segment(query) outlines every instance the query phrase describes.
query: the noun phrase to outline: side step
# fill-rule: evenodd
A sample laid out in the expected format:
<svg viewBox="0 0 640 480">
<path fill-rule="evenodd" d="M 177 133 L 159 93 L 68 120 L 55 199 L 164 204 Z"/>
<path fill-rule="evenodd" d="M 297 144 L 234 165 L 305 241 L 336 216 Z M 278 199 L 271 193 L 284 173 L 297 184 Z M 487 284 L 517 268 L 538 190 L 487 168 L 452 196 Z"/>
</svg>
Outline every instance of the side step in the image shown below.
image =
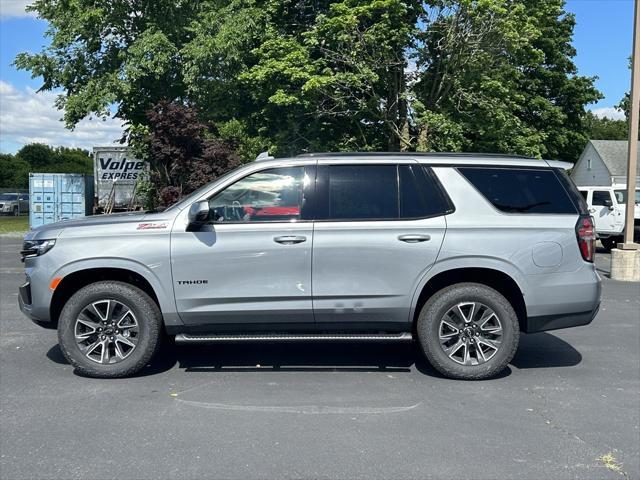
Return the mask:
<svg viewBox="0 0 640 480">
<path fill-rule="evenodd" d="M 178 343 L 202 343 L 225 342 L 285 342 L 312 341 L 335 342 L 346 341 L 351 342 L 366 341 L 373 342 L 412 341 L 413 337 L 411 333 L 407 332 L 401 333 L 369 334 L 315 334 L 311 333 L 299 334 L 246 334 L 238 335 L 222 334 L 200 335 L 177 334 L 174 340 Z"/>
</svg>

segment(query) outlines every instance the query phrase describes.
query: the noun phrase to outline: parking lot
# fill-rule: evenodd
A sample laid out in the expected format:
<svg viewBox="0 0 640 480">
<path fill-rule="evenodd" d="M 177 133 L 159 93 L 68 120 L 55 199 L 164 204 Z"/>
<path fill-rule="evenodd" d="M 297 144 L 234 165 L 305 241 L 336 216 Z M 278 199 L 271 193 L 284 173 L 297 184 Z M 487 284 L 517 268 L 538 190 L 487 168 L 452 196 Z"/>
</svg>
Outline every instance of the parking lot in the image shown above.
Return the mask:
<svg viewBox="0 0 640 480">
<path fill-rule="evenodd" d="M 56 334 L 31 324 L 17 309 L 17 288 L 23 279 L 19 238 L 0 237 L 0 478 L 125 478 L 328 478 L 526 478 L 640 478 L 640 284 L 616 282 L 608 279 L 609 255 L 599 252 L 596 263 L 604 281 L 602 310 L 590 326 L 522 337 L 519 351 L 509 368 L 498 378 L 478 383 L 443 379 L 422 358 L 415 347 L 404 344 L 318 344 L 240 345 L 166 348 L 161 358 L 135 379 L 99 380 L 77 377 L 58 349 Z"/>
</svg>

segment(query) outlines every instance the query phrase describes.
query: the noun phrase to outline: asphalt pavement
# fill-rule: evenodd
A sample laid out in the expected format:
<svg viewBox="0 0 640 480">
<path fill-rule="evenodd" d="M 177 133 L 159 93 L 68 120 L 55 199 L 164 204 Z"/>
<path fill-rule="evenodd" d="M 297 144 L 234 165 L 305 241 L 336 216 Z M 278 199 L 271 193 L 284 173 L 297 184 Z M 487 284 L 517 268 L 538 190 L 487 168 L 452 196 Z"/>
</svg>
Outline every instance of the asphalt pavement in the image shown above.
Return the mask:
<svg viewBox="0 0 640 480">
<path fill-rule="evenodd" d="M 609 255 L 599 252 L 596 264 L 605 281 L 601 313 L 590 326 L 521 337 L 520 349 L 508 369 L 496 379 L 478 382 L 448 381 L 434 371 L 411 344 L 239 344 L 205 347 L 171 346 L 135 379 L 99 380 L 76 376 L 61 354 L 54 331 L 44 330 L 24 318 L 17 307 L 17 289 L 24 277 L 18 256 L 19 238 L 0 237 L 0 478 L 75 479 L 191 479 L 198 478 L 249 479 L 267 478 L 372 479 L 385 478 L 430 479 L 640 478 L 640 284 L 611 281 L 608 277 Z"/>
</svg>

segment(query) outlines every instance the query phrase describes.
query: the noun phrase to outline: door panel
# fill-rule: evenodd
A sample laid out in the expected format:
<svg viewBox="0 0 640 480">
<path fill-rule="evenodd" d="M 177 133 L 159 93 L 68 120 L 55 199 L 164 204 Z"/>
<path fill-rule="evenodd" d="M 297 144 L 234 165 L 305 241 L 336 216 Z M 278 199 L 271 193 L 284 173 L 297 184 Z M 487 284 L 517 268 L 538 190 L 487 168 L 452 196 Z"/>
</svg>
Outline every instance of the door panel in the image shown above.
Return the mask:
<svg viewBox="0 0 640 480">
<path fill-rule="evenodd" d="M 252 323 L 291 323 L 313 322 L 311 299 L 311 250 L 313 226 L 310 222 L 299 223 L 245 224 L 214 225 L 209 231 L 172 233 L 172 266 L 177 309 L 183 321 L 187 324 Z M 273 239 L 283 236 L 305 237 L 305 241 L 298 243 L 278 243 Z"/>
<path fill-rule="evenodd" d="M 317 223 L 314 232 L 313 264 L 312 268 L 314 297 L 313 304 L 316 322 L 350 322 L 408 323 L 412 297 L 420 280 L 436 260 L 447 227 L 443 216 L 422 220 L 383 222 L 337 222 Z M 421 236 L 421 241 L 401 241 L 401 236 Z"/>
<path fill-rule="evenodd" d="M 610 192 L 606 190 L 594 190 L 592 193 L 592 198 L 590 212 L 594 219 L 597 232 L 616 232 L 616 212 Z"/>
<path fill-rule="evenodd" d="M 362 323 L 383 329 L 385 324 L 407 325 L 410 320 L 409 315 L 413 295 L 421 279 L 436 261 L 446 230 L 444 214 L 448 208 L 431 171 L 415 164 L 332 165 L 319 167 L 317 187 L 320 220 L 315 224 L 312 268 L 314 316 L 317 323 Z"/>
<path fill-rule="evenodd" d="M 177 311 L 186 325 L 286 323 L 313 323 L 311 292 L 311 272 L 313 223 L 308 219 L 307 202 L 315 187 L 315 167 L 289 166 L 252 172 L 209 198 L 211 224 L 194 233 L 175 228 L 172 233 L 171 252 L 172 269 Z"/>
</svg>

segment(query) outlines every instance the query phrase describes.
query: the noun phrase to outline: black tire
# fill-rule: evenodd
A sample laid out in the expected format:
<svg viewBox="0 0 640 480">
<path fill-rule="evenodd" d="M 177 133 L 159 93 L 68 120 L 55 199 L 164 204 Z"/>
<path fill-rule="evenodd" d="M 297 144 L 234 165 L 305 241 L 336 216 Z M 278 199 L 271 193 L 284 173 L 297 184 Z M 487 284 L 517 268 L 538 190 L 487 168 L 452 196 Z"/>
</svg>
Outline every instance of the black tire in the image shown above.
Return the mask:
<svg viewBox="0 0 640 480">
<path fill-rule="evenodd" d="M 19 216 L 19 210 L 17 206 L 13 207 L 13 216 Z"/>
<path fill-rule="evenodd" d="M 620 238 L 616 237 L 607 237 L 609 238 L 604 238 L 600 239 L 604 249 L 608 252 L 609 252 L 614 248 L 615 248 L 618 242 L 621 241 Z"/>
<path fill-rule="evenodd" d="M 77 291 L 66 303 L 59 317 L 58 330 L 58 337 L 61 350 L 66 358 L 79 374 L 90 377 L 99 378 L 114 378 L 130 376 L 135 374 L 147 365 L 160 347 L 163 332 L 162 323 L 162 316 L 158 306 L 145 292 L 136 287 L 126 283 L 117 281 L 101 281 L 86 286 Z M 77 318 L 84 308 L 95 302 L 108 299 L 119 302 L 131 310 L 135 316 L 138 326 L 137 346 L 126 357 L 113 364 L 99 363 L 88 358 L 81 350 L 75 339 L 75 326 Z"/>
<path fill-rule="evenodd" d="M 483 284 L 471 283 L 459 283 L 444 288 L 433 295 L 421 309 L 417 323 L 417 331 L 419 343 L 424 354 L 433 367 L 446 377 L 457 379 L 478 380 L 493 377 L 504 369 L 512 359 L 517 349 L 519 341 L 519 324 L 517 316 L 512 306 L 506 298 L 495 290 Z M 465 365 L 458 363 L 445 353 L 439 338 L 441 321 L 450 309 L 464 302 L 479 302 L 493 310 L 498 317 L 502 328 L 502 339 L 499 347 L 491 357 L 483 363 L 475 365 Z"/>
</svg>

